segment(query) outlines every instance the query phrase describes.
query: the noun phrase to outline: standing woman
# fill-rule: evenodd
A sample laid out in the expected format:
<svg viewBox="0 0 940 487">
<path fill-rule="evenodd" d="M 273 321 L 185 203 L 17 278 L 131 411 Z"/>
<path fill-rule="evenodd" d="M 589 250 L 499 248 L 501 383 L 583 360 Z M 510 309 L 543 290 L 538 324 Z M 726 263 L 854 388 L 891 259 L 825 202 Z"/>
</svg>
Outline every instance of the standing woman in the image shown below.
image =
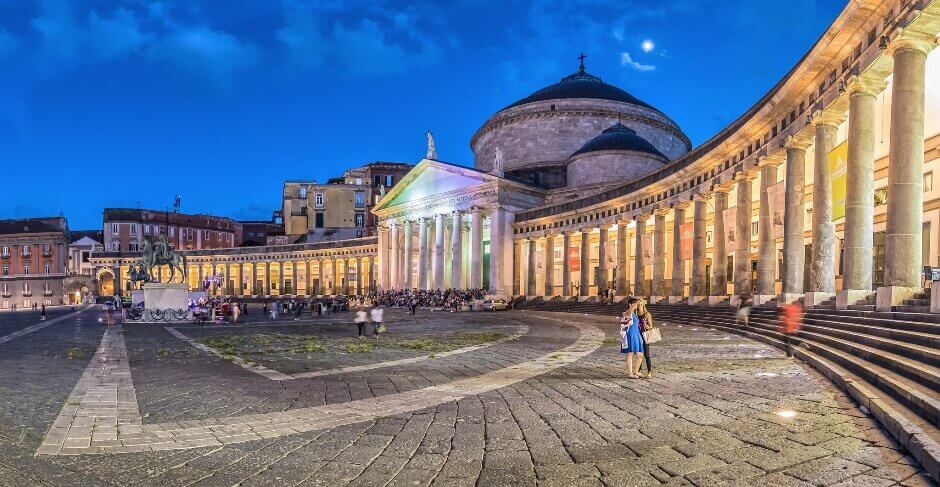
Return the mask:
<svg viewBox="0 0 940 487">
<path fill-rule="evenodd" d="M 649 346 L 650 344 L 647 340 L 647 332 L 653 330 L 654 327 L 652 314 L 647 308 L 645 299 L 640 299 L 638 303 L 636 314 L 639 322 L 639 329 L 643 346 L 643 354 L 645 361 L 647 370 L 646 375 L 640 375 L 643 360 L 637 360 L 635 371 L 637 375 L 647 379 L 651 377 L 651 363 Z"/>
<path fill-rule="evenodd" d="M 642 336 L 639 330 L 639 324 L 636 312 L 638 301 L 637 297 L 628 299 L 628 307 L 623 314 L 620 323 L 621 328 L 620 332 L 621 338 L 621 353 L 625 353 L 628 372 L 627 378 L 638 378 L 637 371 L 643 358 L 637 355 L 642 354 L 644 349 L 642 340 Z"/>
</svg>

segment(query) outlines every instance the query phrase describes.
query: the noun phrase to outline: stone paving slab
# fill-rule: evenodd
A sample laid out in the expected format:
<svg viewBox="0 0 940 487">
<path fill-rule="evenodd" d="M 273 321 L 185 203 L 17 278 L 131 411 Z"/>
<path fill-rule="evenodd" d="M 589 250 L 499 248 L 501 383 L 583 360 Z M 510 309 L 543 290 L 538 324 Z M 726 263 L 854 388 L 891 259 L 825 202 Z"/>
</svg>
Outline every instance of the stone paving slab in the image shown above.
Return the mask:
<svg viewBox="0 0 940 487">
<path fill-rule="evenodd" d="M 615 339 L 618 324 L 595 316 L 511 312 L 503 314 L 419 314 L 413 327 L 431 332 L 440 324 L 452 327 L 467 319 L 491 324 L 507 318 L 530 326 L 526 334 L 518 339 L 440 359 L 301 380 L 273 381 L 192 348 L 160 327 L 104 328 L 70 321 L 29 335 L 20 342 L 25 349 L 0 348 L 0 363 L 16 358 L 17 368 L 0 369 L 0 387 L 24 392 L 0 400 L 0 485 L 119 485 L 123 486 L 228 485 L 497 485 L 695 485 L 933 485 L 900 446 L 850 399 L 810 369 L 757 342 L 711 330 L 672 324 L 663 325 L 664 341 L 653 346 L 654 376 L 648 380 L 627 379 Z M 85 343 L 97 343 L 92 359 L 67 359 L 63 351 Z M 62 439 L 59 451 L 96 454 L 36 454 L 49 437 Z M 22 415 L 24 408 L 47 412 L 50 399 L 60 406 L 55 414 Z M 138 419 L 120 413 L 136 397 Z M 30 383 L 16 380 L 28 369 Z M 779 417 L 782 410 L 794 411 L 795 417 Z M 39 381 L 45 394 L 30 388 Z"/>
</svg>

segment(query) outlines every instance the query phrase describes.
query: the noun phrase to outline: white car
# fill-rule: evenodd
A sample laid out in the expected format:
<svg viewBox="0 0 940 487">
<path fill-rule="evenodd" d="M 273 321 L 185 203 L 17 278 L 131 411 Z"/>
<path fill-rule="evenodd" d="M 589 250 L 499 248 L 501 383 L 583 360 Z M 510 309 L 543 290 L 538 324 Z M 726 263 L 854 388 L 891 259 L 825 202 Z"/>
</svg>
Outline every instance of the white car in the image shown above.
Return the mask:
<svg viewBox="0 0 940 487">
<path fill-rule="evenodd" d="M 496 311 L 505 310 L 509 308 L 507 301 L 502 299 L 495 299 L 491 300 L 485 300 L 483 304 L 483 309 L 487 311 Z"/>
</svg>

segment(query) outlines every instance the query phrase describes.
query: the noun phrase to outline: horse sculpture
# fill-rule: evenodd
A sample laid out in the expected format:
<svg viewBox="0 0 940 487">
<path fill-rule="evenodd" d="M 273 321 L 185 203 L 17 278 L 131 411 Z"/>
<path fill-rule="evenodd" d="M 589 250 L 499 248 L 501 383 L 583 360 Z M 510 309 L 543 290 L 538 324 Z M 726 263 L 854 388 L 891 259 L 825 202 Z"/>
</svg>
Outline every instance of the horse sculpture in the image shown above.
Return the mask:
<svg viewBox="0 0 940 487">
<path fill-rule="evenodd" d="M 170 275 L 167 282 L 173 282 L 175 278 L 176 270 L 180 270 L 181 283 L 186 282 L 187 270 L 187 264 L 185 256 L 171 249 L 165 237 L 161 235 L 154 244 L 144 238 L 142 245 L 142 258 L 141 262 L 153 281 L 153 276 L 157 275 L 154 271 L 155 266 L 168 265 L 170 271 Z"/>
</svg>

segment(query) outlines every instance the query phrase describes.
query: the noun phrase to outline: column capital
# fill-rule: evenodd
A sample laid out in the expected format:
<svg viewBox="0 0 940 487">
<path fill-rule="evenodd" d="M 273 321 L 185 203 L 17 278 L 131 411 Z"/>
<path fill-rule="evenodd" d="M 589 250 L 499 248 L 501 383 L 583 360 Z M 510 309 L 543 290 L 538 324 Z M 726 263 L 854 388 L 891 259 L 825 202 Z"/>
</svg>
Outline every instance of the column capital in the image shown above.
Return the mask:
<svg viewBox="0 0 940 487">
<path fill-rule="evenodd" d="M 730 180 L 723 183 L 713 185 L 713 189 L 714 193 L 727 193 L 734 189 L 735 184 L 734 180 Z"/>
<path fill-rule="evenodd" d="M 664 217 L 670 213 L 671 209 L 672 208 L 666 207 L 662 208 L 660 208 L 656 209 L 652 212 L 653 216 L 660 217 Z"/>
<path fill-rule="evenodd" d="M 483 209 L 481 207 L 477 206 L 472 206 L 474 207 L 471 207 L 469 212 L 472 214 L 478 214 L 482 213 Z"/>
<path fill-rule="evenodd" d="M 779 151 L 763 156 L 759 157 L 756 165 L 758 168 L 771 167 L 775 168 L 785 162 L 785 155 L 783 151 Z"/>
<path fill-rule="evenodd" d="M 690 207 L 690 201 L 679 201 L 674 203 L 673 203 L 672 207 L 676 210 L 684 210 Z"/>
<path fill-rule="evenodd" d="M 865 94 L 875 96 L 879 94 L 887 88 L 887 82 L 882 76 L 873 76 L 862 74 L 864 75 L 854 75 L 849 78 L 846 83 L 846 90 L 850 95 L 859 94 Z"/>
<path fill-rule="evenodd" d="M 694 196 L 694 202 L 703 202 L 707 203 L 711 199 L 714 194 L 714 191 L 704 191 L 695 195 Z"/>
<path fill-rule="evenodd" d="M 925 32 L 908 28 L 902 28 L 898 30 L 898 36 L 888 42 L 887 53 L 892 56 L 896 55 L 898 51 L 911 50 L 915 50 L 927 54 L 938 45 L 936 35 Z"/>
<path fill-rule="evenodd" d="M 826 109 L 824 110 L 818 110 L 813 112 L 811 122 L 814 126 L 827 125 L 837 127 L 845 121 L 847 117 L 847 112 L 840 110 Z"/>
<path fill-rule="evenodd" d="M 734 180 L 739 183 L 744 182 L 749 182 L 755 179 L 756 175 L 748 171 L 739 171 L 735 173 Z"/>
<path fill-rule="evenodd" d="M 646 222 L 653 214 L 650 212 L 645 212 L 647 213 L 642 213 L 637 215 L 634 217 L 634 221 L 639 222 Z"/>
<path fill-rule="evenodd" d="M 801 133 L 800 134 L 787 136 L 783 146 L 788 150 L 790 149 L 805 150 L 811 146 L 814 138 L 809 134 Z"/>
</svg>

